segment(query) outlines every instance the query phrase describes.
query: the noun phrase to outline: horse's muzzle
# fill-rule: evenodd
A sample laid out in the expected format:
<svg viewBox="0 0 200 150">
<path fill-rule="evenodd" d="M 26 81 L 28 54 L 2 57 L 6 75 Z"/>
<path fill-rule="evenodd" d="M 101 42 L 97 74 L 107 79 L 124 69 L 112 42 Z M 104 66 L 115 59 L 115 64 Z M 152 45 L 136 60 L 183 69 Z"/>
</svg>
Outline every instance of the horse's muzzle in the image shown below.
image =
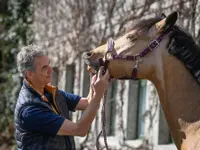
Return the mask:
<svg viewBox="0 0 200 150">
<path fill-rule="evenodd" d="M 83 56 L 84 63 L 85 62 L 88 66 L 88 70 L 93 70 L 98 71 L 100 67 L 101 66 L 99 61 L 93 61 L 89 60 L 90 56 L 89 53 L 85 53 Z"/>
</svg>

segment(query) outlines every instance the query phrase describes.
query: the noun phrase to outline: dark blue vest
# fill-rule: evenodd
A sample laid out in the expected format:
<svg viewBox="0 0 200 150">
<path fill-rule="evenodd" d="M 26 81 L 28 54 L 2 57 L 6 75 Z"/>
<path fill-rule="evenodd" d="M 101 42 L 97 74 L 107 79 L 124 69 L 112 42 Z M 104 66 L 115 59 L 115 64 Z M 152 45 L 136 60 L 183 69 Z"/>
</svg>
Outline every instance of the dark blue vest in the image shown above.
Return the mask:
<svg viewBox="0 0 200 150">
<path fill-rule="evenodd" d="M 43 101 L 38 93 L 31 88 L 29 87 L 27 88 L 28 85 L 24 85 L 27 83 L 24 83 L 19 94 L 19 95 L 15 110 L 15 121 L 16 133 L 15 133 L 18 149 L 19 150 L 75 150 L 75 146 L 73 137 L 71 136 L 54 136 L 46 135 L 39 133 L 29 131 L 23 128 L 23 126 L 20 118 L 22 110 L 28 106 L 34 106 L 32 105 L 43 107 L 52 110 L 52 109 L 49 104 Z M 57 90 L 56 89 L 55 96 L 55 104 L 57 107 L 59 111 L 59 113 L 67 119 L 70 119 L 69 114 L 69 112 L 65 97 Z"/>
</svg>

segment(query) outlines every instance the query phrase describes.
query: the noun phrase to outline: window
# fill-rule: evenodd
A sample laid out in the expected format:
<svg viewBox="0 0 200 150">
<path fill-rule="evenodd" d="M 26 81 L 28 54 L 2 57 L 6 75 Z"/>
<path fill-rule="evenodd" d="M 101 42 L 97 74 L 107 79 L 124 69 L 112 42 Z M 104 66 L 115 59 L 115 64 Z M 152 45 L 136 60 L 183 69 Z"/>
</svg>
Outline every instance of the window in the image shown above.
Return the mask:
<svg viewBox="0 0 200 150">
<path fill-rule="evenodd" d="M 65 87 L 65 91 L 70 93 L 74 93 L 74 81 L 75 69 L 75 65 L 73 64 L 69 65 L 67 65 L 66 68 L 66 80 Z"/>
<path fill-rule="evenodd" d="M 88 96 L 90 85 L 90 77 L 89 73 L 87 69 L 87 65 L 85 64 L 83 64 L 83 69 L 84 67 L 83 72 L 81 75 L 81 85 L 82 83 L 81 88 L 81 96 L 86 97 Z"/>
<path fill-rule="evenodd" d="M 52 77 L 52 85 L 57 86 L 58 84 L 58 68 L 53 68 L 54 72 L 53 70 Z"/>
<path fill-rule="evenodd" d="M 146 86 L 147 81 L 145 80 L 141 80 L 139 81 L 129 81 L 128 103 L 127 120 L 127 132 L 126 139 L 128 140 L 132 140 L 142 138 L 144 137 L 144 119 L 143 114 L 145 113 L 146 109 Z"/>
<path fill-rule="evenodd" d="M 128 140 L 132 140 L 137 138 L 137 116 L 138 106 L 137 108 L 138 104 L 138 83 L 140 82 L 136 81 L 129 81 L 128 92 L 128 105 L 126 106 L 128 106 L 127 110 L 128 108 L 127 115 L 127 131 L 126 129 L 127 133 L 126 138 Z"/>
<path fill-rule="evenodd" d="M 139 89 L 138 93 L 139 91 L 138 104 L 138 114 L 137 118 L 138 116 L 137 123 L 137 138 L 143 138 L 144 136 L 144 114 L 146 110 L 146 91 L 147 81 L 145 80 L 140 80 L 139 83 Z"/>
<path fill-rule="evenodd" d="M 65 87 L 65 91 L 72 94 L 74 93 L 74 83 L 75 69 L 75 64 L 70 64 L 72 65 L 67 65 L 66 68 L 66 78 L 65 82 L 66 80 Z M 70 118 L 73 118 L 72 112 L 70 110 L 69 114 Z"/>
<path fill-rule="evenodd" d="M 171 137 L 167 123 L 165 119 L 163 111 L 161 106 L 160 105 L 160 109 L 159 122 L 159 132 L 158 137 L 159 135 L 158 139 L 158 143 L 159 145 L 162 144 L 166 144 L 173 143 L 172 137 Z"/>
<path fill-rule="evenodd" d="M 117 85 L 117 81 L 112 81 L 108 92 L 109 93 L 107 101 L 107 132 L 109 136 L 111 136 L 115 135 L 115 131 L 116 119 L 116 101 Z"/>
</svg>

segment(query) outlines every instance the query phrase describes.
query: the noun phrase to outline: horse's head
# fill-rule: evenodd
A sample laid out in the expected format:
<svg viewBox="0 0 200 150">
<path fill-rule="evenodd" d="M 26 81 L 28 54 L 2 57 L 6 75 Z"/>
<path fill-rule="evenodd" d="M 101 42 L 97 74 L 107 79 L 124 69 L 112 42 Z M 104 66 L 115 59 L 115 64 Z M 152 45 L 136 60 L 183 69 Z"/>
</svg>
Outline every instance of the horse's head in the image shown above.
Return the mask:
<svg viewBox="0 0 200 150">
<path fill-rule="evenodd" d="M 131 78 L 133 75 L 133 68 L 136 69 L 137 74 L 137 78 L 148 78 L 149 74 L 153 74 L 156 68 L 156 65 L 159 65 L 163 55 L 167 54 L 166 45 L 168 38 L 168 33 L 170 32 L 171 28 L 176 22 L 178 16 L 177 12 L 169 14 L 166 18 L 161 17 L 144 20 L 140 22 L 131 30 L 123 36 L 116 40 L 114 46 L 105 44 L 92 50 L 84 55 L 83 57 L 86 63 L 91 67 L 97 71 L 100 66 L 100 60 L 103 59 L 103 61 L 108 60 L 109 62 L 108 67 L 111 77 L 116 78 L 121 78 L 126 77 Z M 110 46 L 109 51 L 107 50 Z"/>
</svg>

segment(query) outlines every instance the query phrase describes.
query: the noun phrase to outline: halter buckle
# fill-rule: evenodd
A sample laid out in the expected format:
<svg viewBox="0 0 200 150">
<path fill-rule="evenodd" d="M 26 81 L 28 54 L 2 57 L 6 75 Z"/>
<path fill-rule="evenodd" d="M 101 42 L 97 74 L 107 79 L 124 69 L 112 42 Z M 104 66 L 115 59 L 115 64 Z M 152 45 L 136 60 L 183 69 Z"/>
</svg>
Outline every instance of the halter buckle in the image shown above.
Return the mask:
<svg viewBox="0 0 200 150">
<path fill-rule="evenodd" d="M 112 57 L 112 52 L 114 48 L 114 44 L 115 44 L 113 39 L 111 37 L 108 41 L 108 47 L 107 51 L 105 55 L 105 60 L 107 60 L 108 56 L 107 57 L 108 53 L 110 53 Z"/>
<path fill-rule="evenodd" d="M 114 48 L 114 44 L 115 44 L 113 39 L 111 37 L 108 41 L 108 52 L 112 52 Z"/>
<path fill-rule="evenodd" d="M 148 46 L 151 51 L 159 46 L 160 43 L 159 43 L 157 39 L 156 39 L 152 41 L 151 41 Z"/>
</svg>

